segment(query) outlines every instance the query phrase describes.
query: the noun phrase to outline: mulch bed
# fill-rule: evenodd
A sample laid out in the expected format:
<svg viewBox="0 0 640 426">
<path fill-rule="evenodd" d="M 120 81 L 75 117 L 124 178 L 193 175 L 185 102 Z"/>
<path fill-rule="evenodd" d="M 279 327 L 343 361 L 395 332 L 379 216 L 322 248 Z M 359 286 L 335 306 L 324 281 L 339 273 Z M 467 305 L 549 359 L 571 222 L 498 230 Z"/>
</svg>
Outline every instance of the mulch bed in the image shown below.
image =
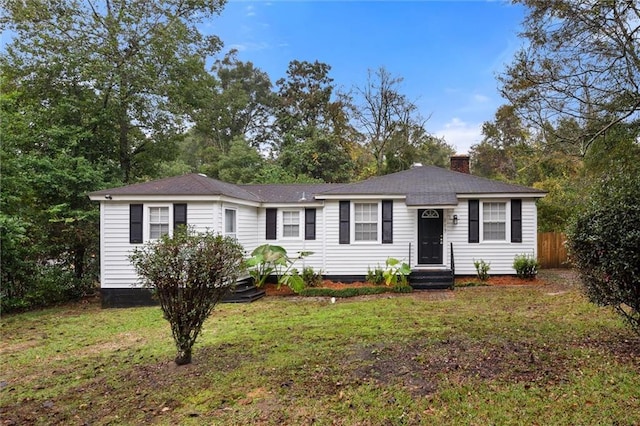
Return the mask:
<svg viewBox="0 0 640 426">
<path fill-rule="evenodd" d="M 325 288 L 338 289 L 360 287 L 370 287 L 375 286 L 369 283 L 365 282 L 356 282 L 350 283 L 336 282 L 329 280 L 324 280 L 320 288 Z M 277 284 L 266 284 L 264 288 L 267 296 L 292 296 L 296 295 L 290 288 L 284 285 L 277 289 Z"/>
<path fill-rule="evenodd" d="M 529 285 L 544 285 L 547 283 L 539 278 L 525 280 L 512 276 L 491 276 L 488 280 L 482 283 L 491 286 Z M 338 289 L 360 287 L 371 287 L 376 285 L 365 282 L 355 282 L 351 283 L 337 282 L 329 280 L 323 280 L 322 288 Z M 278 289 L 276 284 L 265 284 L 264 288 L 267 296 L 295 296 L 296 294 L 288 287 L 283 285 Z M 480 283 L 480 280 L 474 276 L 462 276 L 455 279 L 456 284 L 460 285 L 472 282 Z"/>
</svg>

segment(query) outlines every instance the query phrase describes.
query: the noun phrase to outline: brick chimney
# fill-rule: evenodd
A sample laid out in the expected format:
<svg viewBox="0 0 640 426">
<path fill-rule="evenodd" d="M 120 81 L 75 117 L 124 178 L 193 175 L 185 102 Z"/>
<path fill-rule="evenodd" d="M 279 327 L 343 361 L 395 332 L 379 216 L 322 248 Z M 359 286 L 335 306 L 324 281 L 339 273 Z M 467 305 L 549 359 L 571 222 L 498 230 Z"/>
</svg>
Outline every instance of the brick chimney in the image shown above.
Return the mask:
<svg viewBox="0 0 640 426">
<path fill-rule="evenodd" d="M 470 157 L 466 153 L 461 155 L 454 155 L 450 157 L 450 170 L 462 173 L 470 174 Z"/>
</svg>

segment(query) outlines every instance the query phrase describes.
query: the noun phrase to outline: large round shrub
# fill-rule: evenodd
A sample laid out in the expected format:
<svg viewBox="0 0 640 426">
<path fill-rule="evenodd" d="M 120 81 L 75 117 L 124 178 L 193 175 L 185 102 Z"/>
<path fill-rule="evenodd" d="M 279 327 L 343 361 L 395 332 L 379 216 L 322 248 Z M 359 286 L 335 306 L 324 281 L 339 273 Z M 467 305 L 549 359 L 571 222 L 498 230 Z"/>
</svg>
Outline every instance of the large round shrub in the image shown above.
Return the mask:
<svg viewBox="0 0 640 426">
<path fill-rule="evenodd" d="M 629 322 L 636 332 L 640 333 L 640 167 L 614 169 L 599 181 L 592 191 L 584 209 L 578 214 L 568 233 L 568 244 L 572 260 L 582 280 L 586 293 L 591 301 L 600 305 L 612 306 Z"/>
<path fill-rule="evenodd" d="M 170 323 L 173 336 L 178 352 L 175 361 L 177 365 L 190 364 L 192 348 L 204 322 L 215 306 L 235 284 L 239 274 L 243 267 L 243 247 L 235 240 L 210 233 L 198 234 L 190 232 L 183 228 L 176 231 L 173 236 L 165 235 L 155 242 L 146 243 L 143 247 L 134 250 L 130 258 L 144 285 L 153 290 L 160 303 L 165 318 Z"/>
</svg>

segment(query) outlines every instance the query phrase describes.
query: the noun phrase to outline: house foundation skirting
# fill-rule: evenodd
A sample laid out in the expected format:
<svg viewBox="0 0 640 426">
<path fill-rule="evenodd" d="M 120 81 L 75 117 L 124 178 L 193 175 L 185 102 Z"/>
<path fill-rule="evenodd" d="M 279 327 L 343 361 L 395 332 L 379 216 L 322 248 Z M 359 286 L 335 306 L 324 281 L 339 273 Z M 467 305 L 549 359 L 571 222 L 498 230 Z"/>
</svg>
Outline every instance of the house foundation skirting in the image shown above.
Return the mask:
<svg viewBox="0 0 640 426">
<path fill-rule="evenodd" d="M 101 288 L 101 304 L 102 308 L 125 308 L 149 306 L 155 306 L 159 304 L 157 300 L 153 296 L 151 290 L 146 288 Z"/>
</svg>

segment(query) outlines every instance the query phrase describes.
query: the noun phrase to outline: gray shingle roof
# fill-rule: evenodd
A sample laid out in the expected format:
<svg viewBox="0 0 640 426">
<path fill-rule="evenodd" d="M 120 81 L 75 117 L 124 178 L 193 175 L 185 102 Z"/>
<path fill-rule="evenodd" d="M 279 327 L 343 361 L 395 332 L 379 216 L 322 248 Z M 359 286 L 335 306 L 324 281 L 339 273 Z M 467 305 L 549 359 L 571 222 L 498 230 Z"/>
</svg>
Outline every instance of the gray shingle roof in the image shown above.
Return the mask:
<svg viewBox="0 0 640 426">
<path fill-rule="evenodd" d="M 458 199 L 456 193 L 408 193 L 406 199 L 406 206 L 423 206 L 427 205 L 432 206 L 453 206 L 458 204 Z"/>
<path fill-rule="evenodd" d="M 254 194 L 264 201 L 274 203 L 288 203 L 299 202 L 303 198 L 309 201 L 313 201 L 316 194 L 318 194 L 328 190 L 337 188 L 345 184 L 338 184 L 324 183 L 322 184 L 253 184 L 241 185 L 239 186 Z"/>
<path fill-rule="evenodd" d="M 335 189 L 324 191 L 322 195 L 407 195 L 412 194 L 414 198 L 419 194 L 471 194 L 482 194 L 515 193 L 538 195 L 542 196 L 546 192 L 536 189 L 487 179 L 434 166 L 420 166 L 408 170 L 373 178 L 360 182 L 343 185 Z"/>
<path fill-rule="evenodd" d="M 163 179 L 93 192 L 89 195 L 101 196 L 106 195 L 173 195 L 221 195 L 240 199 L 248 201 L 260 202 L 262 200 L 252 193 L 244 189 L 240 186 L 224 182 L 198 174 L 189 174 L 180 176 L 165 178 Z"/>
<path fill-rule="evenodd" d="M 536 189 L 487 179 L 463 173 L 456 172 L 433 166 L 422 166 L 407 170 L 350 184 L 284 184 L 238 185 L 227 183 L 198 174 L 190 174 L 93 192 L 90 196 L 119 195 L 198 195 L 202 196 L 219 195 L 254 202 L 281 203 L 293 203 L 301 201 L 302 197 L 311 202 L 316 197 L 321 199 L 327 196 L 341 196 L 362 195 L 383 196 L 387 195 L 406 196 L 406 203 L 411 206 L 428 205 L 457 205 L 457 197 L 462 194 L 518 194 L 542 197 L 546 192 Z"/>
</svg>

